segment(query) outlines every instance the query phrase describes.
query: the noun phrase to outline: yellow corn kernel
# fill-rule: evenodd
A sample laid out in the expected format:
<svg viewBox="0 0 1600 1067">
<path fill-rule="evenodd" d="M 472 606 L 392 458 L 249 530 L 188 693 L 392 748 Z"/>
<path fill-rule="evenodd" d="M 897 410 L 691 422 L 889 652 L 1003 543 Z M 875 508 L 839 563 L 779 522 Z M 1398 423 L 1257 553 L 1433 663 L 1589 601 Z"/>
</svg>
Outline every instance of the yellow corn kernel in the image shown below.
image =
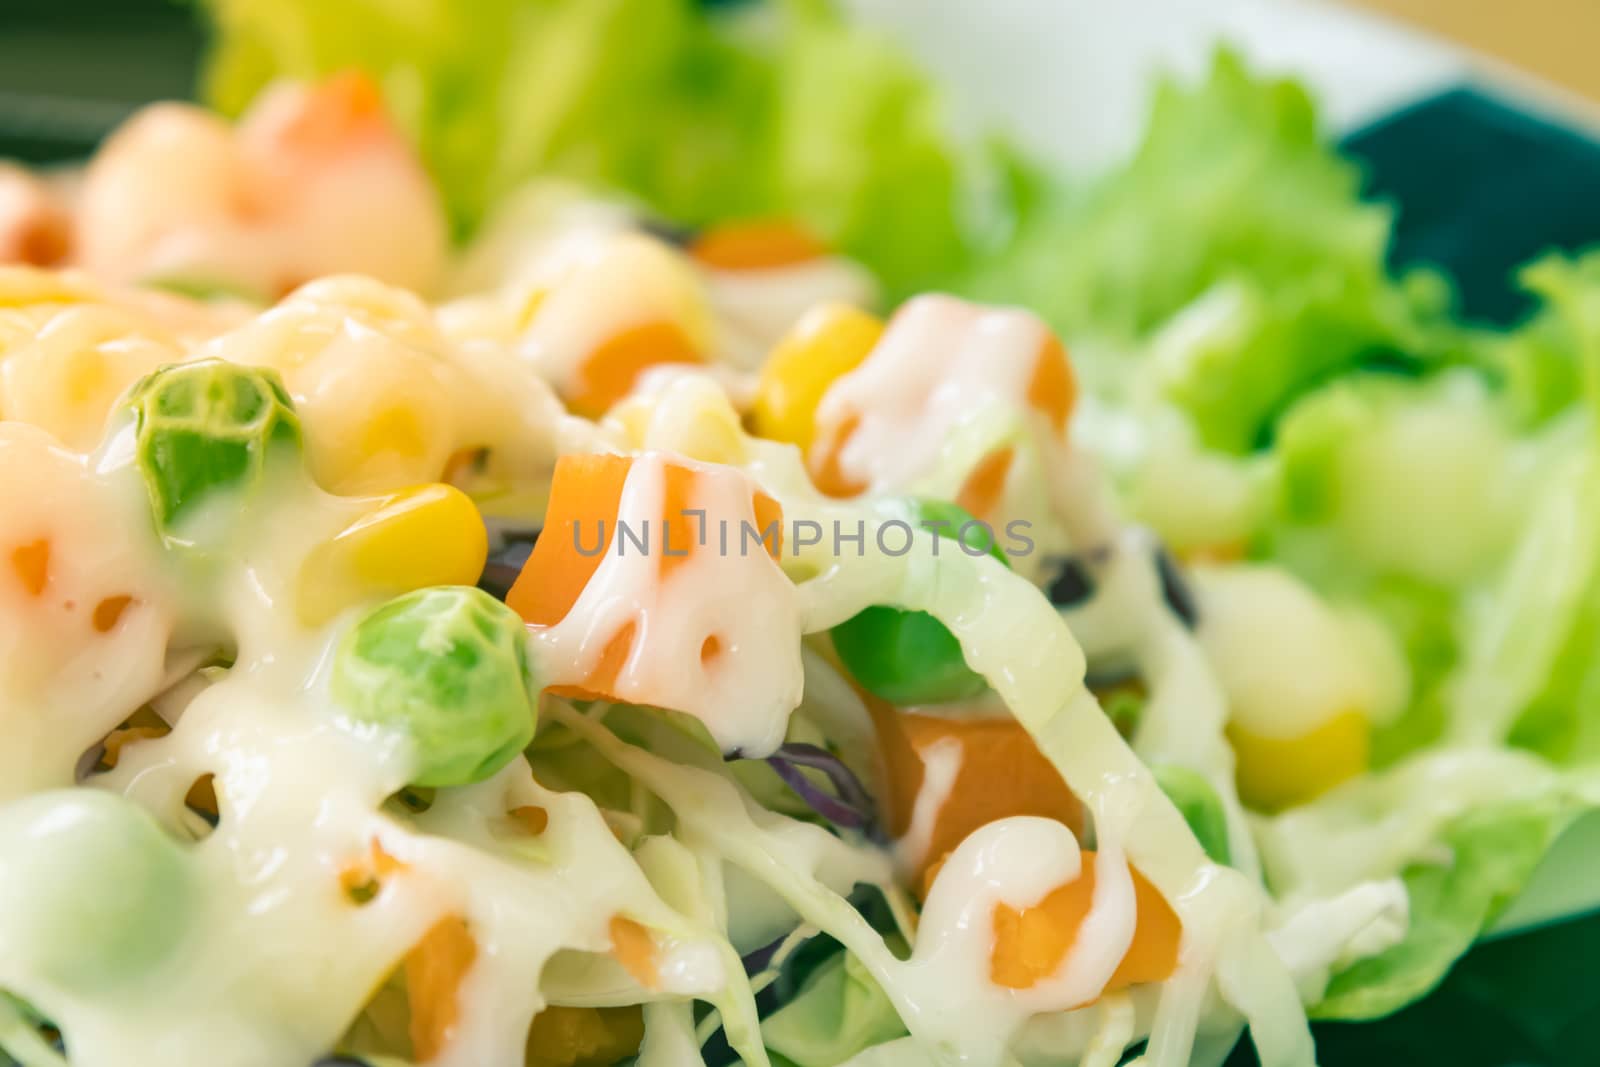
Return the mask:
<svg viewBox="0 0 1600 1067">
<path fill-rule="evenodd" d="M 69 448 L 87 452 L 100 440 L 107 416 L 124 390 L 134 381 L 162 364 L 180 362 L 185 356 L 178 346 L 143 334 L 136 318 L 108 305 L 84 304 L 60 309 L 40 320 L 33 338 L 6 353 L 0 368 L 0 408 L 8 419 L 30 422 L 50 432 Z"/>
<path fill-rule="evenodd" d="M 0 307 L 20 307 L 39 304 L 76 303 L 94 299 L 100 294 L 83 274 L 17 265 L 0 265 Z"/>
<path fill-rule="evenodd" d="M 463 492 L 446 484 L 430 484 L 394 494 L 310 554 L 301 572 L 298 616 L 309 625 L 319 625 L 350 604 L 436 585 L 472 585 L 480 578 L 487 556 L 487 532 L 476 506 Z"/>
<path fill-rule="evenodd" d="M 870 314 L 844 304 L 825 304 L 813 309 L 799 320 L 772 353 L 762 370 L 751 418 L 752 431 L 759 436 L 798 445 L 803 451 L 809 448 L 815 435 L 814 419 L 817 406 L 832 383 L 859 365 L 879 340 L 884 328 L 883 322 Z"/>
<path fill-rule="evenodd" d="M 690 425 L 680 441 L 679 451 L 691 458 L 710 463 L 741 465 L 748 458 L 739 419 L 730 407 L 723 410 L 713 410 Z"/>
<path fill-rule="evenodd" d="M 1273 813 L 1306 802 L 1365 771 L 1369 763 L 1370 731 L 1368 720 L 1360 712 L 1350 711 L 1337 715 L 1310 732 L 1293 738 L 1263 737 L 1230 724 L 1227 733 L 1236 755 L 1236 779 L 1242 801 L 1252 808 Z"/>
<path fill-rule="evenodd" d="M 652 427 L 647 438 L 650 447 L 670 449 L 694 459 L 709 463 L 740 465 L 748 458 L 744 435 L 738 415 L 722 392 L 706 379 L 693 383 L 684 382 L 665 396 L 657 409 L 657 425 Z M 692 393 L 684 398 L 689 411 L 688 418 L 660 418 L 669 413 L 679 395 Z"/>
<path fill-rule="evenodd" d="M 373 383 L 375 390 L 388 385 L 389 396 L 361 398 L 346 397 L 349 406 L 340 406 L 338 401 L 352 382 L 342 380 L 299 406 L 307 429 L 308 457 L 313 475 L 330 491 L 341 494 L 381 492 L 441 476 L 453 450 L 449 401 L 438 381 L 420 377 L 416 382 Z M 431 386 L 437 390 L 430 395 L 421 391 Z"/>
<path fill-rule="evenodd" d="M 634 395 L 622 399 L 605 414 L 604 423 L 621 431 L 621 445 L 629 449 L 638 450 L 645 449 L 657 398 L 649 395 Z"/>
</svg>

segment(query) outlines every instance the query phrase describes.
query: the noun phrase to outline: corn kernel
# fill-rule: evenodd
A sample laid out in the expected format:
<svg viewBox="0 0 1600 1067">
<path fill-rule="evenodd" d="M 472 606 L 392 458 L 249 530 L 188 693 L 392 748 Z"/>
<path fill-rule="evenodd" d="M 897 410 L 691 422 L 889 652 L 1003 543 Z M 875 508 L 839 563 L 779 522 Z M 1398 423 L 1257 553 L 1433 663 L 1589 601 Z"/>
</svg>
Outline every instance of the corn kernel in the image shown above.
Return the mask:
<svg viewBox="0 0 1600 1067">
<path fill-rule="evenodd" d="M 734 465 L 741 465 L 747 457 L 742 430 L 736 413 L 725 404 L 721 407 L 709 409 L 687 426 L 677 443 L 677 450 L 690 457 L 704 462 Z"/>
<path fill-rule="evenodd" d="M 24 307 L 30 305 L 49 303 L 76 303 L 94 299 L 98 294 L 92 284 L 82 274 L 15 265 L 0 266 L 0 307 Z"/>
<path fill-rule="evenodd" d="M 475 505 L 462 491 L 444 484 L 430 484 L 393 495 L 311 554 L 301 572 L 299 611 L 302 621 L 316 626 L 352 603 L 436 585 L 472 585 L 480 578 L 487 555 L 487 532 Z"/>
<path fill-rule="evenodd" d="M 881 337 L 884 327 L 876 317 L 844 304 L 828 304 L 816 308 L 803 317 L 779 344 L 762 369 L 751 420 L 752 431 L 759 436 L 798 445 L 803 451 L 809 448 L 815 435 L 815 411 L 827 389 L 838 379 L 861 363 Z"/>
<path fill-rule="evenodd" d="M 58 310 L 40 319 L 33 337 L 11 350 L 0 364 L 0 407 L 8 419 L 30 422 L 50 432 L 69 448 L 88 452 L 100 439 L 108 415 L 125 388 L 161 364 L 178 362 L 185 357 L 179 347 L 141 333 L 137 319 L 107 305 L 86 304 Z"/>
<path fill-rule="evenodd" d="M 672 450 L 702 462 L 736 465 L 742 464 L 747 457 L 744 433 L 738 415 L 721 389 L 705 378 L 679 381 L 662 397 L 656 408 L 654 421 L 647 433 L 647 447 Z"/>
<path fill-rule="evenodd" d="M 1345 711 L 1310 732 L 1297 737 L 1280 738 L 1257 735 L 1230 724 L 1228 735 L 1237 759 L 1236 778 L 1241 798 L 1249 807 L 1273 813 L 1306 802 L 1365 771 L 1369 762 L 1370 729 L 1367 718 L 1357 711 Z"/>
<path fill-rule="evenodd" d="M 702 462 L 741 466 L 748 457 L 745 434 L 739 418 L 722 388 L 707 377 L 687 376 L 673 381 L 658 393 L 625 398 L 607 413 L 606 422 L 619 430 L 622 441 L 630 448 L 673 451 Z"/>
<path fill-rule="evenodd" d="M 348 367 L 325 373 L 297 404 L 307 428 L 308 457 L 314 477 L 330 491 L 341 494 L 382 492 L 440 477 L 453 451 L 452 414 L 443 376 L 427 373 L 426 369 L 396 367 L 367 378 L 365 390 L 354 372 L 361 367 Z M 289 384 L 293 392 L 300 379 Z"/>
<path fill-rule="evenodd" d="M 619 401 L 605 416 L 605 423 L 620 430 L 622 443 L 627 449 L 644 450 L 654 412 L 657 397 L 634 395 Z"/>
</svg>

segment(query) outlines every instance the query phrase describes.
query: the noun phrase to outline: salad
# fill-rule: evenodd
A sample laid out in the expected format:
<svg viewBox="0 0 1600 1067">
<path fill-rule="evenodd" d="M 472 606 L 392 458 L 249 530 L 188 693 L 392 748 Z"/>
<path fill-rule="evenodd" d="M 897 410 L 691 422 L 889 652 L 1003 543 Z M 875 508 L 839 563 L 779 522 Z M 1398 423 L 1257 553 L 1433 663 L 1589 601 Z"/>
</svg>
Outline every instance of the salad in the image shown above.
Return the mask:
<svg viewBox="0 0 1600 1067">
<path fill-rule="evenodd" d="M 1386 268 L 1389 210 L 1359 198 L 1359 173 L 1324 144 L 1307 94 L 1221 53 L 1201 84 L 1162 86 L 1138 152 L 1093 181 L 1049 173 L 999 138 L 957 135 L 931 82 L 892 47 L 815 0 L 702 8 L 685 0 L 367 4 L 210 0 L 216 32 L 202 106 L 163 103 L 136 114 L 74 173 L 0 172 L 0 1006 L 0 1060 L 28 1067 L 487 1067 L 1219 1065 L 1245 1035 L 1264 1067 L 1314 1064 L 1310 1019 L 1377 1018 L 1425 995 L 1513 899 L 1563 828 L 1599 803 L 1600 259 L 1545 259 L 1524 274 L 1541 308 L 1511 331 L 1464 322 L 1442 276 Z"/>
</svg>

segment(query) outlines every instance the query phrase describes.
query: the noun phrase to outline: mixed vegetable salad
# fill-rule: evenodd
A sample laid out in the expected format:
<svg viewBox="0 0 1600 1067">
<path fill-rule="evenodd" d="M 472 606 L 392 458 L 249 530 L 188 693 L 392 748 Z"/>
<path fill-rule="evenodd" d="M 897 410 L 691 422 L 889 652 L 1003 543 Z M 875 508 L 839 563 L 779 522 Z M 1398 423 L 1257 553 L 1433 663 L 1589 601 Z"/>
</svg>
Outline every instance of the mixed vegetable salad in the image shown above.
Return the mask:
<svg viewBox="0 0 1600 1067">
<path fill-rule="evenodd" d="M 1140 149 L 1116 171 L 1091 179 L 1049 173 L 997 138 L 956 135 L 933 84 L 891 47 L 817 0 L 732 5 L 638 2 L 209 0 L 217 34 L 201 107 L 166 103 L 138 113 L 75 172 L 0 175 L 0 569 L 0 1059 L 31 1067 L 434 1065 L 851 1067 L 1220 1064 L 1245 1032 L 1265 1067 L 1313 1064 L 1309 1019 L 1372 1019 L 1424 996 L 1515 895 L 1563 827 L 1600 803 L 1600 511 L 1600 260 L 1548 258 L 1524 272 L 1541 309 L 1509 332 L 1463 322 L 1442 276 L 1385 267 L 1391 217 L 1322 137 L 1307 93 L 1221 54 L 1202 83 L 1161 86 Z"/>
</svg>

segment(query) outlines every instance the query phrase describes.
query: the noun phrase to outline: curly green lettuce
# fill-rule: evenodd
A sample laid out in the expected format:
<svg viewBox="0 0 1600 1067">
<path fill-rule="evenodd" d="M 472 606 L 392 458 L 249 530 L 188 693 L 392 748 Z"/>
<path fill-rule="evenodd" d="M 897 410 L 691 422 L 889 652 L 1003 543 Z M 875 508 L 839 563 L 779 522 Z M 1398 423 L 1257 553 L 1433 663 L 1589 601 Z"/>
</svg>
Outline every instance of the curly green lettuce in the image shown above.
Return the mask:
<svg viewBox="0 0 1600 1067">
<path fill-rule="evenodd" d="M 999 156 L 959 144 L 948 128 L 935 86 L 889 43 L 843 21 L 827 0 L 786 0 L 749 13 L 681 0 L 493 0 L 469 5 L 433 0 L 200 0 L 218 30 L 203 77 L 203 96 L 226 113 L 238 113 L 275 77 L 310 78 L 353 67 L 371 73 L 440 184 L 459 232 L 468 232 L 497 201 L 533 176 L 563 176 L 626 194 L 676 222 L 695 226 L 723 219 L 780 216 L 800 219 L 874 270 L 891 294 L 908 294 L 929 277 L 955 272 L 974 254 L 980 239 L 968 217 L 1006 209 L 1008 183 L 994 180 Z"/>
<path fill-rule="evenodd" d="M 980 295 L 1038 308 L 1070 339 L 1089 335 L 1140 348 L 1161 334 L 1147 361 L 1164 395 L 1190 415 L 1206 446 L 1240 454 L 1270 444 L 1274 420 L 1293 399 L 1334 375 L 1361 366 L 1392 366 L 1415 370 L 1451 358 L 1458 342 L 1448 314 L 1451 293 L 1439 277 L 1419 272 L 1396 281 L 1385 266 L 1393 212 L 1361 198 L 1359 169 L 1328 146 L 1308 93 L 1295 81 L 1258 78 L 1234 52 L 1219 51 L 1208 76 L 1191 87 L 1170 80 L 1160 85 L 1143 141 L 1129 162 L 1087 186 L 1060 186 L 1004 253 L 979 265 L 969 284 Z"/>
</svg>

